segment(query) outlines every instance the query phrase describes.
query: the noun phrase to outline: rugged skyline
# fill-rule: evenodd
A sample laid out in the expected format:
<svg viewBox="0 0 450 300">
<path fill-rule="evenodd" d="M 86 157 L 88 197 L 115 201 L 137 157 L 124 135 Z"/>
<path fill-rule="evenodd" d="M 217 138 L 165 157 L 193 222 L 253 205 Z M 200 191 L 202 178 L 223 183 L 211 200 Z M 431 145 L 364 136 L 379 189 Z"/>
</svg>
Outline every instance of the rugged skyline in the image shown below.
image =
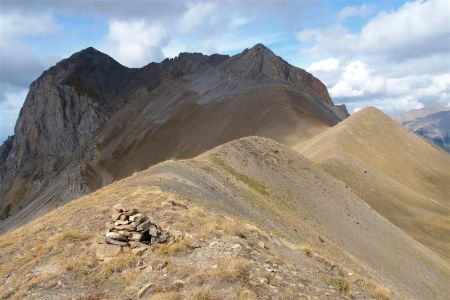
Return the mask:
<svg viewBox="0 0 450 300">
<path fill-rule="evenodd" d="M 0 141 L 11 135 L 20 109 L 32 81 L 51 65 L 77 51 L 92 46 L 110 55 L 124 65 L 138 67 L 170 57 L 184 51 L 233 55 L 261 41 L 294 66 L 305 68 L 325 83 L 334 102 L 347 104 L 350 112 L 369 105 L 375 106 L 389 113 L 400 112 L 431 103 L 448 105 L 450 80 L 450 30 L 449 3 L 445 1 L 336 1 L 265 1 L 261 2 L 217 1 L 132 1 L 127 6 L 117 1 L 106 4 L 101 1 L 66 1 L 62 3 L 49 0 L 38 2 L 5 0 L 0 2 L 0 116 Z"/>
</svg>

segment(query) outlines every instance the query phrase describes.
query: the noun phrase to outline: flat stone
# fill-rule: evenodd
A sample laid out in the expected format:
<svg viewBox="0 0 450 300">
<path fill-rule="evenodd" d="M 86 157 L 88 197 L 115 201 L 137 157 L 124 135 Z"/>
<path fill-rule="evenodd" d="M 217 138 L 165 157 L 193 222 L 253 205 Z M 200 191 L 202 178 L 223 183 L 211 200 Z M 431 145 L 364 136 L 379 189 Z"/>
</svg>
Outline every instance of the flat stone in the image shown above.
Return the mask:
<svg viewBox="0 0 450 300">
<path fill-rule="evenodd" d="M 115 226 L 122 225 L 126 225 L 130 223 L 128 220 L 119 220 L 114 222 Z"/>
<path fill-rule="evenodd" d="M 122 246 L 126 246 L 128 244 L 125 242 L 117 240 L 107 237 L 106 238 L 106 242 L 110 244 Z"/>
<path fill-rule="evenodd" d="M 106 238 L 114 239 L 117 240 L 121 241 L 125 241 L 129 238 L 127 237 L 129 236 L 121 234 L 117 232 L 107 232 L 106 234 Z"/>
<path fill-rule="evenodd" d="M 150 220 L 148 220 L 144 222 L 136 227 L 136 230 L 139 231 L 144 231 L 149 228 L 152 224 Z"/>
<path fill-rule="evenodd" d="M 122 235 L 127 237 L 128 239 L 131 233 L 128 231 L 124 230 L 120 230 L 116 232 Z"/>
<path fill-rule="evenodd" d="M 149 228 L 149 233 L 150 235 L 155 237 L 158 236 L 158 232 L 159 234 L 157 227 L 155 225 L 151 225 Z"/>
<path fill-rule="evenodd" d="M 264 242 L 260 241 L 259 240 L 258 245 L 260 248 L 265 248 L 265 246 Z"/>
<path fill-rule="evenodd" d="M 147 249 L 147 247 L 138 247 L 131 249 L 131 252 L 136 255 L 139 256 L 143 254 Z"/>
<path fill-rule="evenodd" d="M 119 231 L 131 231 L 132 229 L 132 227 L 128 224 L 124 225 L 116 225 L 114 228 Z"/>
<path fill-rule="evenodd" d="M 123 214 L 119 217 L 120 218 L 118 219 L 123 221 L 127 220 L 127 216 L 124 214 Z"/>
<path fill-rule="evenodd" d="M 114 257 L 118 255 L 121 251 L 121 246 L 117 245 L 105 244 L 101 244 L 97 246 L 96 252 L 96 256 L 98 260 L 104 260 L 105 257 Z"/>
<path fill-rule="evenodd" d="M 148 220 L 149 220 L 147 216 L 143 215 L 140 216 L 134 219 L 134 221 L 133 221 L 136 225 L 137 226 L 147 221 Z"/>
<path fill-rule="evenodd" d="M 132 223 L 133 222 L 138 218 L 144 216 L 142 213 L 137 213 L 133 215 L 131 215 L 130 214 L 129 219 Z"/>
<path fill-rule="evenodd" d="M 130 232 L 129 239 L 133 241 L 138 241 L 142 240 L 143 234 L 138 232 Z"/>
<path fill-rule="evenodd" d="M 139 298 L 143 296 L 150 287 L 154 285 L 153 283 L 149 283 L 146 285 L 142 288 L 141 288 L 137 294 L 138 299 Z"/>
<path fill-rule="evenodd" d="M 159 239 L 159 243 L 165 243 L 168 239 L 168 235 L 165 233 L 164 233 L 160 235 Z"/>
</svg>

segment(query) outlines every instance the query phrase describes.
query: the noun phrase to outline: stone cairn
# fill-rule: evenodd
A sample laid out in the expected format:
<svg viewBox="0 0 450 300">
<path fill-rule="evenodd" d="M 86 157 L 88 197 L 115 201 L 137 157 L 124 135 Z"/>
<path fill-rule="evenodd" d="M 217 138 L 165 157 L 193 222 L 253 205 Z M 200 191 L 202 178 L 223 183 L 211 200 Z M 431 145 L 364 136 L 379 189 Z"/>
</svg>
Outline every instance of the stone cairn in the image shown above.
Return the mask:
<svg viewBox="0 0 450 300">
<path fill-rule="evenodd" d="M 165 243 L 169 241 L 170 236 L 167 232 L 163 232 L 159 226 L 154 223 L 144 214 L 137 211 L 137 209 L 127 209 L 122 206 L 122 204 L 118 204 L 112 207 L 111 219 L 105 224 L 106 230 L 105 236 L 99 237 L 98 242 L 100 244 L 97 250 L 97 257 L 101 260 L 115 256 L 122 251 L 126 252 L 130 251 L 139 255 L 143 253 L 150 244 Z"/>
</svg>

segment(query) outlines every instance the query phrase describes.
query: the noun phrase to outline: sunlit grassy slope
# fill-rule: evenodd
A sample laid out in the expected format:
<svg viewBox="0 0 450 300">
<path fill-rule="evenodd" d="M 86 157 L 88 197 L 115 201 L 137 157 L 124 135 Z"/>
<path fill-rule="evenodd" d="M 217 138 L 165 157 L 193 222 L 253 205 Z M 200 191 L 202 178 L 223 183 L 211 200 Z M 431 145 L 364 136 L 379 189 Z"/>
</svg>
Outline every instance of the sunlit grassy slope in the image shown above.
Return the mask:
<svg viewBox="0 0 450 300">
<path fill-rule="evenodd" d="M 410 234 L 419 241 L 449 261 L 450 253 L 450 156 L 440 149 L 430 144 L 420 137 L 406 130 L 380 111 L 374 108 L 368 108 L 362 110 L 334 127 L 329 129 L 297 147 L 298 150 L 319 165 L 336 178 L 344 182 L 363 199 L 381 214 Z"/>
</svg>

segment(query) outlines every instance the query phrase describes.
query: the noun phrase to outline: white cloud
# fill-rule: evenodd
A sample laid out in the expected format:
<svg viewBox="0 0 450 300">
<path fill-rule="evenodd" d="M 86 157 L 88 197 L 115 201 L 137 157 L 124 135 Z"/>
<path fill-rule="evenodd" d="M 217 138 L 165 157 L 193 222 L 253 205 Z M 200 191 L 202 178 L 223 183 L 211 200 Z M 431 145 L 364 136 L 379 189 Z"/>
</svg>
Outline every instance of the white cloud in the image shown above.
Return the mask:
<svg viewBox="0 0 450 300">
<path fill-rule="evenodd" d="M 395 77 L 375 71 L 368 66 L 365 62 L 358 61 L 351 61 L 340 68 L 337 80 L 332 84 L 328 84 L 330 95 L 338 102 L 343 102 L 348 104 L 351 110 L 358 107 L 365 106 L 375 106 L 388 112 L 394 112 L 416 108 L 419 108 L 424 105 L 437 102 L 445 105 L 450 97 L 450 74 L 443 74 L 434 76 L 415 74 L 404 76 Z"/>
<path fill-rule="evenodd" d="M 1 43 L 5 43 L 9 40 L 15 40 L 24 37 L 29 36 L 33 36 L 51 34 L 55 33 L 62 29 L 53 16 L 49 15 L 42 14 L 36 15 L 26 15 L 15 13 L 0 13 L 0 26 L 1 30 L 0 39 Z"/>
<path fill-rule="evenodd" d="M 376 7 L 372 4 L 362 3 L 364 4 L 362 4 L 358 6 L 347 6 L 342 9 L 339 14 L 339 19 L 342 20 L 353 17 L 365 17 L 369 15 L 374 12 L 375 8 Z"/>
<path fill-rule="evenodd" d="M 170 39 L 167 31 L 162 25 L 156 24 L 150 24 L 144 20 L 133 20 L 129 21 L 119 20 L 114 20 L 109 23 L 107 39 L 107 51 L 120 62 L 125 65 L 131 67 L 140 67 L 152 61 L 159 61 L 164 58 L 162 48 L 167 45 Z"/>
<path fill-rule="evenodd" d="M 338 59 L 332 58 L 329 58 L 314 62 L 306 69 L 310 72 L 321 71 L 329 72 L 338 69 L 340 62 Z"/>
<path fill-rule="evenodd" d="M 395 60 L 401 60 L 429 55 L 435 53 L 448 53 L 450 49 L 450 1 L 417 1 L 406 3 L 396 10 L 391 12 L 381 12 L 370 20 L 362 29 L 360 33 L 351 33 L 345 28 L 340 25 L 325 29 L 309 29 L 299 32 L 297 38 L 302 42 L 313 42 L 314 46 L 304 50 L 308 53 L 319 53 L 324 52 L 334 55 L 351 57 L 357 54 L 368 55 L 380 55 Z"/>
<path fill-rule="evenodd" d="M 430 53 L 439 52 L 450 51 L 450 2 L 446 1 L 418 1 L 404 4 L 401 8 L 394 12 L 390 13 L 381 13 L 371 20 L 364 27 L 361 34 L 361 50 L 367 53 L 385 54 L 396 57 L 400 55 L 407 56 L 419 56 Z"/>
<path fill-rule="evenodd" d="M 29 84 L 46 68 L 55 62 L 46 56 L 37 54 L 35 50 L 22 40 L 27 37 L 33 37 L 53 34 L 62 30 L 62 26 L 58 24 L 54 17 L 50 15 L 40 14 L 19 14 L 15 12 L 9 12 L 1 11 L 0 17 L 0 104 L 11 103 L 12 99 L 18 99 L 13 96 L 27 89 Z M 2 119 L 4 113 L 2 111 Z"/>
<path fill-rule="evenodd" d="M 7 136 L 12 134 L 14 130 L 15 123 L 19 114 L 20 110 L 25 99 L 28 91 L 29 90 L 25 89 L 12 93 L 5 93 L 5 101 L 0 103 L 0 114 L 1 118 L 0 127 L 0 141 L 4 140 Z"/>
<path fill-rule="evenodd" d="M 396 98 L 383 97 L 385 98 L 375 98 L 373 99 L 360 101 L 356 103 L 351 103 L 347 104 L 348 110 L 354 113 L 365 107 L 370 107 L 368 106 L 376 107 L 385 112 L 389 114 L 394 114 L 415 109 L 423 108 L 425 106 L 412 97 L 408 96 Z"/>
<path fill-rule="evenodd" d="M 315 62 L 308 68 L 329 87 L 329 92 L 335 102 L 348 104 L 350 111 L 359 107 L 370 105 L 392 112 L 415 108 L 435 102 L 445 104 L 449 102 L 450 94 L 450 1 L 416 1 L 406 3 L 391 11 L 381 11 L 367 22 L 359 32 L 351 32 L 341 24 L 322 29 L 316 28 L 305 29 L 297 34 L 297 38 L 303 46 L 300 51 L 319 58 L 328 55 L 341 63 L 336 67 L 328 61 L 329 68 L 322 66 L 324 60 Z M 343 9 L 340 14 L 341 21 L 349 17 L 363 14 L 364 9 L 361 6 Z"/>
<path fill-rule="evenodd" d="M 180 23 L 180 27 L 181 31 L 188 31 L 193 29 L 201 25 L 207 18 L 212 16 L 212 14 L 216 8 L 215 3 L 205 2 L 199 2 L 193 3 L 188 4 L 188 8 L 186 12 L 182 15 Z"/>
</svg>

